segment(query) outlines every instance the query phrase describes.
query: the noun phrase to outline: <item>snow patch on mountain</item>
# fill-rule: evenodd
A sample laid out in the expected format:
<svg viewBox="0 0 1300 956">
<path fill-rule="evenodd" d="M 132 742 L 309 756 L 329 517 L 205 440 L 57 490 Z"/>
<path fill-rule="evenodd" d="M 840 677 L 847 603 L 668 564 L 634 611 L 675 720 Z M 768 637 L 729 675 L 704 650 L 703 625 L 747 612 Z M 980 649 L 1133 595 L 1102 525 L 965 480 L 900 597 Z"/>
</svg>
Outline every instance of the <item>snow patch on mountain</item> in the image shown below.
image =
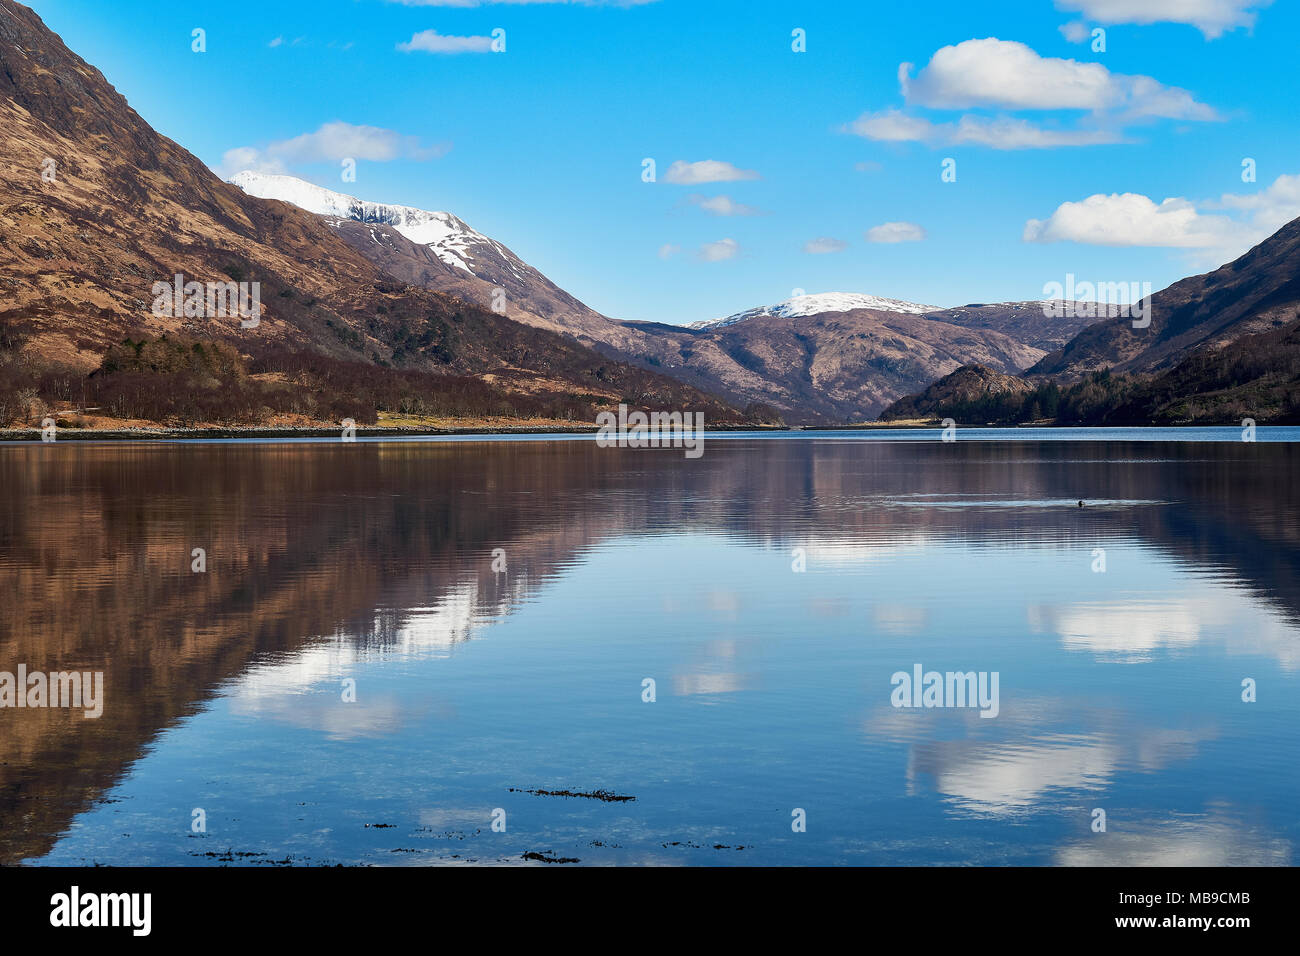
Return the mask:
<svg viewBox="0 0 1300 956">
<path fill-rule="evenodd" d="M 755 308 L 723 318 L 693 322 L 688 327 L 696 330 L 722 328 L 754 318 L 769 316 L 788 317 L 808 316 L 831 312 L 846 312 L 858 309 L 867 309 L 908 314 L 922 314 L 939 311 L 941 307 L 922 304 L 864 294 L 835 292 L 797 296 L 775 305 Z"/>
<path fill-rule="evenodd" d="M 444 263 L 477 276 L 475 259 L 494 258 L 502 261 L 517 277 L 523 264 L 504 246 L 474 230 L 459 218 L 447 212 L 427 211 L 412 207 L 366 201 L 318 186 L 291 176 L 244 171 L 234 175 L 229 181 L 250 195 L 260 198 L 282 200 L 313 213 L 337 220 L 346 220 L 387 225 L 411 241 L 428 247 Z"/>
</svg>

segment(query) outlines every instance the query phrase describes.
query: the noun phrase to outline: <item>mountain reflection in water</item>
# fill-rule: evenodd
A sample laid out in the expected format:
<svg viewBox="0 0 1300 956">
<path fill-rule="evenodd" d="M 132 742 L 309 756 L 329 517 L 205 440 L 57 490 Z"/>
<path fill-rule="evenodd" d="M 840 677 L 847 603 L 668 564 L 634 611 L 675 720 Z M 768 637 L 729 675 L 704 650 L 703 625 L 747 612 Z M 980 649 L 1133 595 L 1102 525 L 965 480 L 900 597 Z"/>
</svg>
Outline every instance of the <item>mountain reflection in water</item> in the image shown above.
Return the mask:
<svg viewBox="0 0 1300 956">
<path fill-rule="evenodd" d="M 1293 484 L 1300 456 L 1295 444 L 1086 442 L 888 442 L 735 438 L 710 442 L 698 461 L 669 451 L 601 449 L 590 441 L 13 445 L 0 450 L 0 669 L 103 671 L 105 711 L 97 721 L 65 709 L 0 709 L 0 863 L 342 863 L 521 862 L 526 852 L 599 863 L 837 863 L 1286 864 L 1293 858 L 1300 656 L 1300 516 Z M 920 663 L 927 669 L 1000 672 L 1001 712 L 993 721 L 966 710 L 892 708 L 889 675 Z M 526 793 L 535 790 L 633 794 L 625 803 Z M 1242 679 L 1257 681 L 1259 702 L 1241 702 Z M 807 810 L 807 833 L 791 831 L 792 809 Z M 1094 808 L 1107 810 L 1107 833 L 1090 831 Z M 507 832 L 491 831 L 493 809 L 507 810 Z M 206 550 L 207 572 L 191 572 L 193 549 Z M 193 809 L 205 809 L 207 832 L 192 832 Z"/>
</svg>

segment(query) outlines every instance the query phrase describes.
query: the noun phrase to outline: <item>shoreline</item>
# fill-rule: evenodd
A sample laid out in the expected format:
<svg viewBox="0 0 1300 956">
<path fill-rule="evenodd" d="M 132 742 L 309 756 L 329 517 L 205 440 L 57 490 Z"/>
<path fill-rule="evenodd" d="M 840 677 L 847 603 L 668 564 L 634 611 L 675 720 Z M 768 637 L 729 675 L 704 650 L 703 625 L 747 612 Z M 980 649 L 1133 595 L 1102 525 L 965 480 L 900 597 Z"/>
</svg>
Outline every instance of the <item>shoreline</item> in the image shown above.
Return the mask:
<svg viewBox="0 0 1300 956">
<path fill-rule="evenodd" d="M 59 429 L 55 443 L 75 441 L 274 440 L 293 438 L 310 439 L 341 438 L 339 427 L 317 427 L 250 426 L 245 427 L 149 428 L 117 428 L 109 429 L 75 428 Z M 426 438 L 458 436 L 565 435 L 595 435 L 600 428 L 594 424 L 578 425 L 547 425 L 434 427 L 418 428 L 391 426 L 355 427 L 356 438 Z M 740 424 L 721 424 L 708 427 L 707 432 L 730 433 L 794 434 L 824 432 L 879 432 L 940 429 L 941 422 L 910 421 L 837 425 L 771 426 Z M 1026 430 L 1078 430 L 1089 429 L 1115 431 L 1158 429 L 1164 431 L 1240 427 L 1235 423 L 1218 424 L 1103 426 L 1068 426 L 1043 423 L 1021 425 L 959 425 L 964 430 L 1015 432 Z M 41 442 L 42 430 L 38 428 L 1 428 L 0 443 Z"/>
</svg>

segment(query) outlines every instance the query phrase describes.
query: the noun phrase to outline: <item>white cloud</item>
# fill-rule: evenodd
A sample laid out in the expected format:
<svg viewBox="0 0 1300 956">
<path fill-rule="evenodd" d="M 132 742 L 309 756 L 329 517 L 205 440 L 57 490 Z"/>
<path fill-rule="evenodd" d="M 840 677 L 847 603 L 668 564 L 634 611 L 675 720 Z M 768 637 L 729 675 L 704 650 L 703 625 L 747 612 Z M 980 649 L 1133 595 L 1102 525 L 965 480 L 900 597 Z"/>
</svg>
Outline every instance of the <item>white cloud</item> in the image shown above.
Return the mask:
<svg viewBox="0 0 1300 956">
<path fill-rule="evenodd" d="M 681 252 L 681 247 L 670 243 L 666 243 L 660 247 L 657 254 L 661 260 L 666 260 Z"/>
<path fill-rule="evenodd" d="M 1188 90 L 1166 86 L 1148 76 L 1113 73 L 1101 64 L 1042 56 L 1023 43 L 987 38 L 969 40 L 939 49 L 924 68 L 913 77 L 913 63 L 901 63 L 897 73 L 904 101 L 913 108 L 944 110 L 983 109 L 1009 111 L 1076 111 L 1086 114 L 1079 127 L 1035 123 L 1019 117 L 964 114 L 955 121 L 938 122 L 896 108 L 864 113 L 843 130 L 880 142 L 925 142 L 934 145 L 980 145 L 1002 150 L 1089 146 L 1127 142 L 1122 129 L 1129 124 L 1160 119 L 1208 121 L 1220 118 L 1213 108 L 1196 100 Z M 1074 34 L 1072 23 L 1061 29 L 1069 38 Z"/>
<path fill-rule="evenodd" d="M 927 141 L 939 139 L 941 127 L 924 118 L 912 116 L 895 109 L 891 109 L 874 113 L 864 113 L 856 120 L 846 126 L 845 130 L 868 139 L 888 142 Z"/>
<path fill-rule="evenodd" d="M 492 38 L 488 36 L 457 36 L 441 35 L 436 30 L 430 29 L 415 33 L 410 40 L 396 44 L 396 48 L 403 52 L 424 52 L 440 54 L 483 53 L 491 52 Z"/>
<path fill-rule="evenodd" d="M 445 144 L 423 147 L 417 137 L 400 134 L 392 130 L 365 125 L 355 125 L 340 121 L 324 123 L 317 131 L 270 144 L 267 148 L 268 155 L 281 157 L 291 162 L 338 160 L 349 157 L 374 161 L 389 161 L 401 158 L 424 160 L 435 158 L 448 152 Z"/>
<path fill-rule="evenodd" d="M 697 257 L 706 262 L 714 262 L 723 261 L 735 258 L 739 253 L 740 249 L 739 245 L 734 239 L 727 238 L 714 242 L 704 244 L 697 253 Z"/>
<path fill-rule="evenodd" d="M 711 160 L 692 162 L 679 160 L 672 163 L 664 177 L 666 182 L 682 185 L 690 185 L 717 182 L 755 180 L 761 178 L 756 171 L 740 169 L 728 162 Z"/>
<path fill-rule="evenodd" d="M 958 145 L 966 144 L 979 145 L 1006 150 L 1090 146 L 1124 142 L 1123 134 L 1113 129 L 1063 129 L 1039 126 L 1025 120 L 1006 117 L 990 119 L 969 115 L 961 117 L 951 135 L 949 142 Z"/>
<path fill-rule="evenodd" d="M 1089 146 L 1125 142 L 1122 133 L 1113 129 L 1063 129 L 1040 126 L 1025 120 L 1008 117 L 989 118 L 967 114 L 955 122 L 935 123 L 925 118 L 909 115 L 898 110 L 887 110 L 877 113 L 865 113 L 846 127 L 847 131 L 871 140 L 891 142 L 924 142 L 933 145 L 980 145 L 1003 150 Z"/>
<path fill-rule="evenodd" d="M 263 172 L 282 173 L 292 164 L 342 160 L 346 158 L 382 162 L 403 159 L 423 161 L 443 156 L 450 148 L 450 144 L 444 143 L 428 147 L 421 145 L 419 138 L 377 127 L 334 121 L 325 123 L 314 132 L 271 143 L 264 147 L 242 146 L 227 151 L 223 156 L 218 172 L 225 176 L 247 169 Z"/>
<path fill-rule="evenodd" d="M 217 169 L 218 174 L 224 179 L 240 171 L 249 170 L 262 173 L 283 174 L 288 172 L 283 162 L 277 159 L 266 156 L 262 151 L 254 147 L 238 147 L 226 151 Z"/>
<path fill-rule="evenodd" d="M 278 36 L 268 43 L 269 47 L 273 48 L 281 46 L 283 43 L 283 36 Z"/>
<path fill-rule="evenodd" d="M 1062 203 L 1046 220 L 1031 219 L 1026 223 L 1023 235 L 1024 241 L 1039 242 L 1070 241 L 1096 245 L 1204 248 L 1221 241 L 1223 232 L 1234 224 L 1225 217 L 1203 217 L 1187 199 L 1169 198 L 1158 204 L 1145 195 L 1126 193 L 1109 195 L 1095 194 L 1082 201 Z"/>
<path fill-rule="evenodd" d="M 709 213 L 718 216 L 753 216 L 762 214 L 762 210 L 751 206 L 736 202 L 726 195 L 707 197 L 700 195 L 692 195 L 688 201 Z"/>
<path fill-rule="evenodd" d="M 1112 73 L 1099 63 L 1044 57 L 1023 43 L 984 37 L 941 48 L 915 77 L 910 76 L 911 64 L 903 63 L 898 72 L 904 99 L 910 104 L 939 109 L 986 107 L 1014 110 L 1059 110 L 1118 111 L 1132 117 L 1157 117 L 1187 120 L 1214 120 L 1215 112 L 1184 90 L 1164 86 L 1150 77 Z"/>
<path fill-rule="evenodd" d="M 1058 29 L 1063 37 L 1070 43 L 1077 44 L 1085 42 L 1090 36 L 1091 32 L 1087 24 L 1081 21 L 1072 21 L 1061 25 Z"/>
<path fill-rule="evenodd" d="M 1232 260 L 1300 215 L 1300 175 L 1281 175 L 1267 188 L 1251 194 L 1225 194 L 1215 200 L 1196 202 L 1183 198 L 1167 198 L 1158 204 L 1144 194 L 1096 194 L 1078 202 L 1063 202 L 1046 220 L 1032 219 L 1025 224 L 1023 240 L 1042 243 L 1061 241 L 1110 246 L 1143 246 L 1204 250 L 1206 254 L 1197 260 L 1211 264 Z"/>
<path fill-rule="evenodd" d="M 830 254 L 842 251 L 848 247 L 848 243 L 844 240 L 828 237 L 822 237 L 806 242 L 803 247 L 803 251 L 808 254 Z"/>
<path fill-rule="evenodd" d="M 1271 234 L 1290 221 L 1300 216 L 1300 175 L 1284 175 L 1279 176 L 1267 189 L 1249 194 L 1225 194 L 1218 200 L 1201 204 L 1206 208 L 1231 210 L 1247 214 L 1252 224 L 1258 229 Z"/>
<path fill-rule="evenodd" d="M 1215 39 L 1228 30 L 1253 27 L 1258 17 L 1254 10 L 1268 6 L 1272 0 L 1057 0 L 1057 9 L 1079 12 L 1091 19 L 1106 24 L 1150 24 L 1158 22 L 1187 23 L 1200 29 L 1207 39 Z"/>
<path fill-rule="evenodd" d="M 913 223 L 899 221 L 889 222 L 870 228 L 865 234 L 867 241 L 874 243 L 885 243 L 890 244 L 897 243 L 921 241 L 926 238 L 925 230 L 920 226 Z"/>
</svg>

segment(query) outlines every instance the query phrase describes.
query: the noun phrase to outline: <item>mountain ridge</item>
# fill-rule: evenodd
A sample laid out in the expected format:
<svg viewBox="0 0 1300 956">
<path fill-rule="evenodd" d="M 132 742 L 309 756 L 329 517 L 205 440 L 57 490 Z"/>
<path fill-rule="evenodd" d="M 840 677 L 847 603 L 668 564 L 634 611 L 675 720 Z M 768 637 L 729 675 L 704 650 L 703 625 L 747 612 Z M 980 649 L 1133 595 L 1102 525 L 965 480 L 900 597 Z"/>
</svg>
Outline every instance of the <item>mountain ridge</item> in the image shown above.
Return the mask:
<svg viewBox="0 0 1300 956">
<path fill-rule="evenodd" d="M 609 357 L 665 373 L 700 390 L 727 397 L 740 408 L 750 404 L 773 405 L 791 422 L 820 423 L 865 419 L 903 395 L 964 364 L 981 361 L 1003 372 L 1017 372 L 1039 360 L 1048 349 L 1063 344 L 1083 323 L 1058 322 L 1046 331 L 1040 303 L 1012 303 L 963 307 L 952 310 L 860 293 L 815 293 L 715 320 L 679 325 L 611 319 L 594 312 L 521 261 L 502 244 L 474 232 L 473 245 L 513 256 L 515 276 L 526 275 L 528 281 L 494 288 L 474 275 L 476 263 L 451 263 L 418 232 L 431 218 L 440 228 L 468 226 L 452 214 L 366 201 L 291 177 L 244 172 L 231 179 L 244 189 L 313 211 L 355 249 L 395 277 L 486 304 L 494 291 L 506 290 L 501 311 L 510 318 L 567 335 Z"/>
<path fill-rule="evenodd" d="M 1046 420 L 1057 424 L 1084 425 L 1300 423 L 1300 217 L 1235 260 L 1211 272 L 1181 280 L 1149 297 L 1150 325 L 1135 328 L 1132 316 L 1111 317 L 1089 327 L 1017 377 L 986 374 L 988 370 L 967 366 L 882 410 L 881 419 L 952 417 L 961 424 L 1017 424 Z"/>
<path fill-rule="evenodd" d="M 0 388 L 19 395 L 43 388 L 66 399 L 74 389 L 65 373 L 92 373 L 124 339 L 229 343 L 265 366 L 266 355 L 278 355 L 276 369 L 304 366 L 286 356 L 308 354 L 369 369 L 371 379 L 409 383 L 384 371 L 400 369 L 433 376 L 421 389 L 460 389 L 449 377 L 439 386 L 436 376 L 474 376 L 505 405 L 510 396 L 561 396 L 586 418 L 591 398 L 647 400 L 673 407 L 706 407 L 714 419 L 739 415 L 724 402 L 658 373 L 595 353 L 572 338 L 512 321 L 475 302 L 398 281 L 359 252 L 320 217 L 287 204 L 256 198 L 221 180 L 201 161 L 147 124 L 101 74 L 64 45 L 27 6 L 0 0 L 0 257 L 0 338 L 10 346 L 0 360 Z M 261 318 L 255 328 L 243 327 L 238 316 L 155 314 L 153 286 L 179 275 L 198 283 L 250 282 L 261 287 Z M 276 375 L 284 389 L 300 385 L 282 370 L 252 373 Z M 340 369 L 332 365 L 312 372 L 318 385 Z M 191 363 L 198 382 L 215 366 Z M 59 368 L 62 385 L 41 386 Z"/>
<path fill-rule="evenodd" d="M 924 305 L 907 301 L 859 293 L 832 292 L 828 293 L 808 293 L 795 296 L 774 305 L 757 307 L 725 317 L 688 323 L 686 327 L 696 330 L 704 330 L 722 328 L 754 318 L 772 316 L 791 318 L 864 309 L 880 312 L 897 312 L 903 314 L 922 314 L 939 311 L 941 307 Z"/>
<path fill-rule="evenodd" d="M 479 232 L 452 213 L 426 210 L 406 205 L 365 200 L 294 177 L 245 170 L 227 180 L 251 196 L 284 202 L 319 216 L 357 251 L 392 275 L 411 284 L 445 292 L 535 326 L 573 335 L 582 341 L 588 326 L 611 322 L 562 289 L 500 242 Z"/>
<path fill-rule="evenodd" d="M 1029 369 L 1029 374 L 1058 376 L 1070 379 L 1105 368 L 1117 373 L 1153 373 L 1171 368 L 1201 347 L 1216 349 L 1244 336 L 1286 326 L 1300 310 L 1300 219 L 1295 219 L 1233 261 L 1214 270 L 1179 280 L 1149 297 L 1150 326 L 1136 329 L 1128 317 L 1111 318 L 1094 324 Z"/>
</svg>

